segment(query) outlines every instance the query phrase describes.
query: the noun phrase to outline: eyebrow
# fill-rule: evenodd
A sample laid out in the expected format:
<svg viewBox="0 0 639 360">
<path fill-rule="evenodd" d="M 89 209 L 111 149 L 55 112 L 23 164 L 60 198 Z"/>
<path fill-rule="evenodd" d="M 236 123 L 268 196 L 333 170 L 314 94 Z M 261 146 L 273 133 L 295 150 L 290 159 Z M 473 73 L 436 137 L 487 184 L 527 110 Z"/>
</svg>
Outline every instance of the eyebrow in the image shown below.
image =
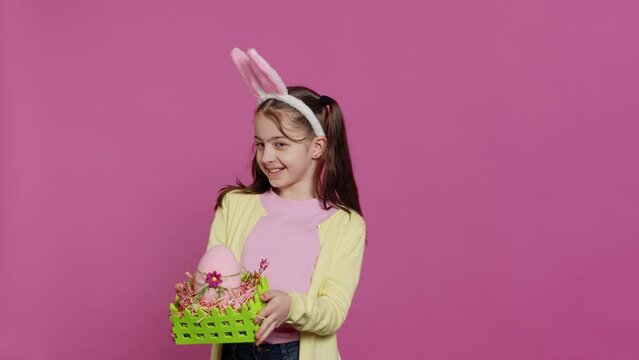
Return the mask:
<svg viewBox="0 0 639 360">
<path fill-rule="evenodd" d="M 266 141 L 269 141 L 282 138 L 287 138 L 284 136 L 277 136 L 273 137 Z M 262 139 L 257 136 L 255 136 L 255 139 L 261 140 Z"/>
</svg>

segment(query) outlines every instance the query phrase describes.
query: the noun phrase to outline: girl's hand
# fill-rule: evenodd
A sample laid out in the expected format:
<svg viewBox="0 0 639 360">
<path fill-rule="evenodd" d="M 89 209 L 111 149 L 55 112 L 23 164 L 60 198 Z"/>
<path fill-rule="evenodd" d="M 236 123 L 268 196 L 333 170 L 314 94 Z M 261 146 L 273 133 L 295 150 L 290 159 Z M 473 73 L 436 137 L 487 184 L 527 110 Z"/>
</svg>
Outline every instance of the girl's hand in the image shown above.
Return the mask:
<svg viewBox="0 0 639 360">
<path fill-rule="evenodd" d="M 291 297 L 285 292 L 277 290 L 270 290 L 261 295 L 260 299 L 267 302 L 267 304 L 257 316 L 254 321 L 258 325 L 261 321 L 261 324 L 256 334 L 256 345 L 260 345 L 269 336 L 272 331 L 286 321 L 291 308 Z"/>
</svg>

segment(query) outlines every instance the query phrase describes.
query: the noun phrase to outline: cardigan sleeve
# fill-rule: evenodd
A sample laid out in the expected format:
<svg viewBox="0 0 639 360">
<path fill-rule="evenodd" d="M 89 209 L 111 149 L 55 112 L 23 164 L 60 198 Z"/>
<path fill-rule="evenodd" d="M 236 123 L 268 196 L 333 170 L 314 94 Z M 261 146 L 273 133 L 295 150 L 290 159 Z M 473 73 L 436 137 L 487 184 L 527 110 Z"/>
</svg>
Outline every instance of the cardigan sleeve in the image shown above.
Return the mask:
<svg viewBox="0 0 639 360">
<path fill-rule="evenodd" d="M 207 250 L 216 245 L 227 245 L 227 224 L 229 205 L 229 192 L 222 198 L 222 206 L 216 209 L 210 230 L 209 238 L 207 246 Z M 217 360 L 221 359 L 222 349 L 222 344 L 211 344 L 211 351 L 210 360 Z"/>
<path fill-rule="evenodd" d="M 336 333 L 345 320 L 358 284 L 362 265 L 366 231 L 365 221 L 359 216 L 360 221 L 349 222 L 348 226 L 336 240 L 336 246 L 325 276 L 317 296 L 313 296 L 298 292 L 289 292 L 291 299 L 291 308 L 286 322 L 299 331 L 308 332 L 323 336 Z"/>
<path fill-rule="evenodd" d="M 228 212 L 229 200 L 229 193 L 226 193 L 222 200 L 222 206 L 216 209 L 210 231 L 208 244 L 207 245 L 207 250 L 216 245 L 226 245 L 227 241 L 226 236 L 226 232 Z"/>
</svg>

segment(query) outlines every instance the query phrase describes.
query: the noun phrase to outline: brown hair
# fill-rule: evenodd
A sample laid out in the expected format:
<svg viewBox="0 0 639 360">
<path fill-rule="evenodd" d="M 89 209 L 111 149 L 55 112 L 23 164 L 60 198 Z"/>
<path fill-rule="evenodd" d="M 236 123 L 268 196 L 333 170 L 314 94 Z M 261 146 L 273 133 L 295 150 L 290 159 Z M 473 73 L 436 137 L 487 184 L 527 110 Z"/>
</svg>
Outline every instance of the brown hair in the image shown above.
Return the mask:
<svg viewBox="0 0 639 360">
<path fill-rule="evenodd" d="M 319 102 L 320 94 L 304 86 L 292 86 L 287 88 L 289 94 L 303 101 L 315 114 L 323 128 L 327 139 L 327 145 L 326 150 L 318 160 L 318 165 L 314 179 L 314 194 L 321 201 L 323 209 L 328 209 L 329 205 L 341 208 L 350 214 L 350 209 L 355 211 L 363 217 L 359 201 L 358 189 L 354 177 L 342 112 L 337 102 L 329 98 L 330 111 Z M 297 141 L 301 139 L 292 139 L 283 131 L 282 126 L 283 115 L 286 114 L 296 128 L 304 129 L 305 139 L 315 135 L 308 120 L 299 111 L 287 104 L 276 99 L 269 99 L 260 104 L 254 114 L 261 113 L 274 120 L 279 130 L 288 138 L 293 141 Z M 252 162 L 253 184 L 245 185 L 236 177 L 236 185 L 225 185 L 219 192 L 215 209 L 222 204 L 222 200 L 225 194 L 234 190 L 238 190 L 242 193 L 259 194 L 266 192 L 271 188 L 268 178 L 260 169 L 255 153 Z"/>
</svg>

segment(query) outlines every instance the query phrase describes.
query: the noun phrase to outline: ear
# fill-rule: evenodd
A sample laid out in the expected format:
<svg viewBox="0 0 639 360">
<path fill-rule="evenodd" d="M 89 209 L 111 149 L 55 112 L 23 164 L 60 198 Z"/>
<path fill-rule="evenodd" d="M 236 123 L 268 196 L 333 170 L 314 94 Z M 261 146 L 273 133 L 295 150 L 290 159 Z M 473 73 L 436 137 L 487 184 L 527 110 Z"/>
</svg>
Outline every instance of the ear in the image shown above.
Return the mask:
<svg viewBox="0 0 639 360">
<path fill-rule="evenodd" d="M 251 61 L 250 62 L 251 67 L 259 82 L 262 90 L 266 93 L 273 93 L 279 95 L 284 95 L 288 94 L 286 86 L 277 72 L 270 66 L 266 60 L 259 55 L 255 49 L 252 48 L 247 50 L 247 54 Z"/>
<path fill-rule="evenodd" d="M 238 48 L 233 48 L 231 52 L 231 57 L 244 81 L 248 86 L 258 97 L 262 95 L 264 91 L 259 81 L 250 64 L 251 61 L 247 54 Z"/>
<path fill-rule="evenodd" d="M 314 138 L 312 145 L 312 156 L 315 160 L 316 159 L 320 158 L 326 151 L 327 147 L 327 140 L 326 136 L 321 136 L 319 137 Z"/>
</svg>

